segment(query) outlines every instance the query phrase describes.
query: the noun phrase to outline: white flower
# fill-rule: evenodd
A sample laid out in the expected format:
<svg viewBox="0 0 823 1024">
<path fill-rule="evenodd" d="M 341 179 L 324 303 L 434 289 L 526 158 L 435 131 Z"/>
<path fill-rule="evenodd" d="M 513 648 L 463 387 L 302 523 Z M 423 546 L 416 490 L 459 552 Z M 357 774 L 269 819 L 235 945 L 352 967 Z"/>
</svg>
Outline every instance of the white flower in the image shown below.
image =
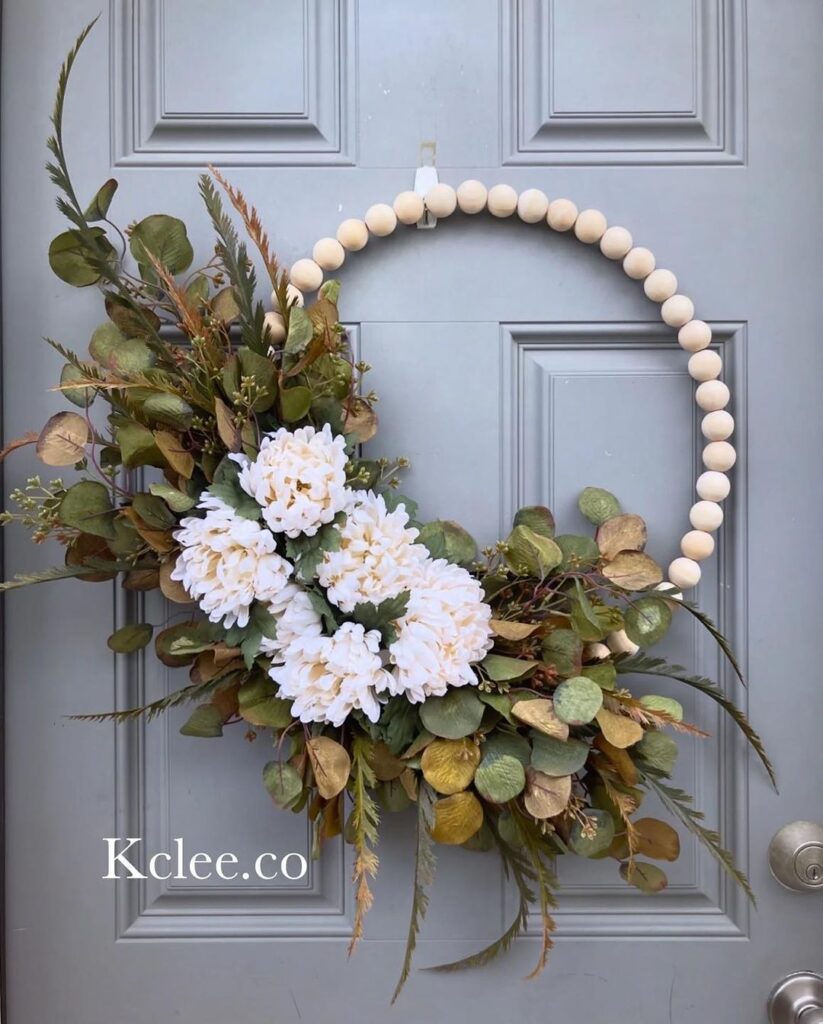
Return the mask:
<svg viewBox="0 0 823 1024">
<path fill-rule="evenodd" d="M 450 686 L 477 685 L 478 679 L 470 666 L 482 659 L 492 646 L 491 609 L 483 600 L 483 593 L 479 582 L 464 569 L 443 560 L 429 561 L 421 567 L 411 591 L 407 611 L 397 622 L 398 638 L 388 649 L 394 667 L 389 693 L 403 693 L 411 703 L 423 702 L 427 697 L 444 695 Z"/>
<path fill-rule="evenodd" d="M 389 673 L 384 669 L 379 652 L 380 634 L 374 630 L 366 632 L 361 624 L 345 623 L 331 636 L 301 636 L 291 642 L 284 652 L 284 665 L 273 665 L 268 674 L 279 684 L 279 696 L 294 699 L 292 714 L 304 722 L 328 722 L 339 727 L 354 709 L 362 710 L 372 722 L 376 722 L 380 714 L 380 705 L 375 694 L 386 689 L 390 681 Z"/>
<path fill-rule="evenodd" d="M 269 603 L 269 610 L 276 620 L 276 639 L 262 638 L 260 650 L 275 657 L 278 661 L 282 662 L 282 652 L 297 638 L 303 636 L 319 636 L 322 631 L 321 618 L 311 601 L 307 592 L 296 584 L 290 582 L 283 589 L 273 602 Z"/>
<path fill-rule="evenodd" d="M 318 570 L 319 583 L 327 590 L 328 600 L 345 612 L 351 612 L 357 604 L 365 602 L 379 603 L 408 589 L 428 554 L 426 547 L 414 543 L 418 535 L 417 529 L 405 527 L 410 518 L 401 504 L 392 512 L 387 511 L 384 498 L 370 492 L 357 495 L 348 509 L 346 522 L 338 528 L 341 540 L 339 550 L 326 552 Z"/>
<path fill-rule="evenodd" d="M 188 517 L 182 520 L 174 536 L 183 547 L 170 578 L 182 583 L 189 595 L 195 599 L 213 622 L 224 621 L 225 627 L 248 625 L 250 606 L 255 599 L 265 602 L 274 601 L 287 584 L 294 567 L 276 552 L 274 536 L 257 522 L 238 516 L 231 507 L 218 498 L 207 494 L 197 507 L 207 510 L 205 517 Z"/>
<path fill-rule="evenodd" d="M 339 435 L 333 437 L 329 424 L 319 431 L 310 425 L 291 432 L 284 427 L 264 437 L 257 458 L 252 462 L 242 455 L 231 456 L 242 467 L 238 479 L 242 489 L 262 506 L 264 519 L 273 532 L 284 532 L 292 539 L 302 534 L 313 537 L 322 525 L 331 522 L 347 503 L 345 439 Z"/>
</svg>

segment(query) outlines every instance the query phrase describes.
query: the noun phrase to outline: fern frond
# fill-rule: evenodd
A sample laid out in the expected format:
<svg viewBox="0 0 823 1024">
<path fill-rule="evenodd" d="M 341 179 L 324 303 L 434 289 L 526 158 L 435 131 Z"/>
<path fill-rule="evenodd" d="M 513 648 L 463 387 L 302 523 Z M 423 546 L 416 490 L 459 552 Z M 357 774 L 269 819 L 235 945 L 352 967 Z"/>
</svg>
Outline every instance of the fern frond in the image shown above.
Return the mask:
<svg viewBox="0 0 823 1024">
<path fill-rule="evenodd" d="M 710 617 L 703 612 L 696 604 L 685 599 L 681 599 L 679 603 L 684 608 L 703 625 L 716 642 L 742 684 L 746 687 L 746 682 L 739 664 L 729 642 Z"/>
<path fill-rule="evenodd" d="M 264 228 L 258 212 L 254 206 L 250 207 L 243 193 L 231 185 L 214 166 L 208 165 L 209 172 L 225 191 L 234 208 L 242 219 L 247 232 L 259 252 L 271 281 L 272 288 L 277 288 L 281 277 L 281 273 L 278 261 L 271 251 L 269 238 Z"/>
<path fill-rule="evenodd" d="M 68 716 L 72 720 L 101 723 L 112 721 L 118 724 L 137 719 L 145 715 L 148 722 L 167 710 L 199 699 L 225 684 L 234 676 L 239 676 L 243 674 L 233 670 L 202 683 L 189 685 L 166 696 L 142 706 L 111 712 L 80 714 Z"/>
<path fill-rule="evenodd" d="M 363 933 L 363 920 L 373 902 L 373 895 L 368 880 L 376 876 L 379 862 L 374 850 L 378 840 L 379 815 L 377 805 L 370 791 L 378 784 L 371 762 L 373 745 L 369 737 L 362 734 L 355 737 L 352 746 L 352 797 L 353 801 L 352 824 L 356 854 L 353 875 L 355 890 L 355 917 L 348 952 L 350 957 Z"/>
</svg>

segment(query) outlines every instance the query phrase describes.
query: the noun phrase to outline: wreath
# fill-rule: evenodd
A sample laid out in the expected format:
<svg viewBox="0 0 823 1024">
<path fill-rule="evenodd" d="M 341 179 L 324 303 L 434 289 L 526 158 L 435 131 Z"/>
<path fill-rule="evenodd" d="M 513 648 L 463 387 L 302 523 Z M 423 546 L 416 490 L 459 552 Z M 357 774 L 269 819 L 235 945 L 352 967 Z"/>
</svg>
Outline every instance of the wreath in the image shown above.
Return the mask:
<svg viewBox="0 0 823 1024">
<path fill-rule="evenodd" d="M 348 221 L 287 272 L 277 262 L 255 208 L 216 171 L 200 178 L 200 192 L 218 239 L 207 265 L 190 273 L 194 255 L 182 220 L 159 213 L 119 231 L 108 217 L 117 182 L 107 180 L 86 208 L 79 203 L 67 169 L 61 120 L 69 74 L 89 25 L 72 49 L 60 74 L 48 168 L 69 226 L 49 246 L 50 267 L 68 285 L 100 287 L 108 319 L 90 337 L 89 358 L 47 338 L 65 360 L 58 391 L 80 411 L 62 411 L 2 452 L 33 442 L 43 464 L 77 469 L 79 481 L 29 479 L 2 520 L 28 526 L 36 543 L 52 537 L 65 547 L 65 565 L 7 581 L 2 589 L 70 577 L 143 591 L 158 588 L 168 601 L 187 608 L 160 626 L 144 622 L 125 625 L 107 639 L 111 650 L 133 658 L 151 642 L 164 665 L 190 667 L 187 685 L 144 707 L 78 718 L 122 721 L 192 703 L 184 735 L 215 738 L 233 724 L 274 747 L 262 781 L 276 805 L 311 817 L 316 848 L 340 833 L 354 848 L 355 915 L 350 950 L 364 931 L 383 813 L 416 806 L 417 830 L 411 921 L 397 994 L 408 974 L 440 843 L 497 853 L 520 894 L 515 918 L 497 942 L 447 968 L 483 965 L 520 935 L 535 903 L 542 940 L 535 975 L 552 947 L 556 857 L 615 858 L 625 883 L 652 894 L 667 886 L 660 865 L 679 856 L 678 831 L 663 821 L 637 813 L 651 792 L 751 896 L 749 883 L 686 794 L 671 782 L 679 734 L 702 735 L 671 696 L 633 695 L 626 683 L 639 676 L 667 677 L 702 692 L 731 716 L 774 779 L 761 741 L 743 714 L 714 682 L 646 653 L 664 636 L 675 612 L 696 616 L 741 675 L 727 641 L 682 592 L 699 578 L 698 560 L 711 552 L 727 487 L 727 391 L 692 306 L 623 228 L 606 228 L 603 216 L 532 190 L 437 185 L 424 201 L 413 192 L 372 208 L 364 221 Z M 416 503 L 398 490 L 406 460 L 368 459 L 359 448 L 376 433 L 375 396 L 362 386 L 368 367 L 353 360 L 338 312 L 339 283 L 322 277 L 369 240 L 429 211 L 446 217 L 459 205 L 466 213 L 518 214 L 597 242 L 655 297 L 700 366 L 710 442 L 700 503 L 668 578 L 645 550 L 646 524 L 604 489 L 585 487 L 578 507 L 595 528 L 594 537 L 558 533 L 548 507 L 520 508 L 507 538 L 479 553 L 471 535 L 452 521 L 418 522 Z M 258 301 L 256 271 L 220 196 L 223 189 L 271 279 L 273 312 Z M 90 415 L 94 404 L 108 406 L 104 427 Z M 315 302 L 305 306 L 303 291 L 319 289 Z"/>
</svg>

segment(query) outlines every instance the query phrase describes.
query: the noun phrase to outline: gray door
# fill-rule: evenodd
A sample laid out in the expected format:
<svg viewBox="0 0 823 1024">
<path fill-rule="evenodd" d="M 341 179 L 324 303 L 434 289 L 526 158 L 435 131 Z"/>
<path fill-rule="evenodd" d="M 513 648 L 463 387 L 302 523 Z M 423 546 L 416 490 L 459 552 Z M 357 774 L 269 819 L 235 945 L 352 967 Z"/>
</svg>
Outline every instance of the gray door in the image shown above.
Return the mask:
<svg viewBox="0 0 823 1024">
<path fill-rule="evenodd" d="M 735 690 L 713 647 L 681 616 L 667 652 L 734 691 L 765 738 L 780 772 L 779 798 L 704 700 L 687 701 L 687 715 L 714 735 L 683 755 L 678 775 L 749 872 L 760 903 L 755 911 L 686 837 L 667 892 L 650 899 L 624 887 L 609 864 L 562 864 L 558 944 L 541 979 L 522 982 L 536 955 L 536 938 L 482 972 L 413 976 L 391 1020 L 567 1020 L 749 1024 L 764 1021 L 768 988 L 790 970 L 823 968 L 819 896 L 790 894 L 769 877 L 766 847 L 779 825 L 821 815 L 820 562 L 820 404 L 821 148 L 823 8 L 814 0 L 422 0 L 111 0 L 81 56 L 66 111 L 68 151 L 80 191 L 89 195 L 111 174 L 122 182 L 112 213 L 122 224 L 158 211 L 181 215 L 205 259 L 212 243 L 195 182 L 207 160 L 219 165 L 260 206 L 283 260 L 290 263 L 344 219 L 411 186 L 423 143 L 434 143 L 441 181 L 505 181 L 600 208 L 669 266 L 714 329 L 733 388 L 741 456 L 719 551 L 699 586 L 699 601 L 730 635 L 748 668 L 750 690 Z M 307 852 L 304 820 L 274 811 L 258 779 L 267 750 L 236 735 L 214 744 L 178 736 L 179 716 L 130 730 L 70 723 L 64 716 L 154 697 L 175 682 L 152 661 L 125 669 L 106 656 L 105 636 L 130 611 L 109 588 L 67 582 L 16 593 L 6 601 L 6 990 L 8 1024 L 244 1024 L 383 1020 L 402 953 L 410 894 L 410 824 L 393 818 L 381 847 L 381 872 L 365 941 L 351 962 L 344 956 L 353 908 L 345 850 L 335 846 L 298 882 L 105 882 L 104 836 L 143 836 L 148 850 L 165 850 L 180 836 L 189 851 Z M 609 487 L 650 522 L 651 552 L 667 562 L 677 550 L 700 453 L 685 358 L 639 287 L 595 252 L 545 228 L 484 217 L 444 220 L 432 231 L 407 229 L 370 246 L 344 268 L 342 310 L 383 401 L 379 450 L 412 458 L 410 481 L 426 515 L 460 519 L 484 541 L 494 540 L 518 502 L 546 501 L 575 530 L 574 495 L 587 483 Z M 59 372 L 59 358 L 38 339 L 47 334 L 81 350 L 101 317 L 99 296 L 62 286 L 46 265 L 47 242 L 62 228 L 42 166 L 57 67 L 81 26 L 100 10 L 99 0 L 3 0 L 2 117 L 4 408 L 7 439 L 34 428 L 61 404 L 47 389 Z M 417 964 L 455 958 L 500 933 L 510 902 L 493 857 L 444 851 Z M 6 534 L 6 574 L 52 563 L 56 554 Z M 7 466 L 8 487 L 40 468 L 20 452 Z"/>
</svg>

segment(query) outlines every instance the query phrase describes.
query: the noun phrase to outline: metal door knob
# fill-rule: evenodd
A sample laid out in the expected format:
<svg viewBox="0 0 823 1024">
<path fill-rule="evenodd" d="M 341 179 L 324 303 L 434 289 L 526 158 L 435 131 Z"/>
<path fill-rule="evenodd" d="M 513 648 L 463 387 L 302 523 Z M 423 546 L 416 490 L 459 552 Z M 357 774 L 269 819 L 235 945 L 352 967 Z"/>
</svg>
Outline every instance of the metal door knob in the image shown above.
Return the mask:
<svg viewBox="0 0 823 1024">
<path fill-rule="evenodd" d="M 810 972 L 799 972 L 790 975 L 780 981 L 771 992 L 768 1002 L 769 1019 L 772 1024 L 823 1024 L 823 976 Z"/>
</svg>

